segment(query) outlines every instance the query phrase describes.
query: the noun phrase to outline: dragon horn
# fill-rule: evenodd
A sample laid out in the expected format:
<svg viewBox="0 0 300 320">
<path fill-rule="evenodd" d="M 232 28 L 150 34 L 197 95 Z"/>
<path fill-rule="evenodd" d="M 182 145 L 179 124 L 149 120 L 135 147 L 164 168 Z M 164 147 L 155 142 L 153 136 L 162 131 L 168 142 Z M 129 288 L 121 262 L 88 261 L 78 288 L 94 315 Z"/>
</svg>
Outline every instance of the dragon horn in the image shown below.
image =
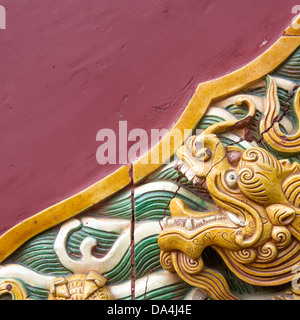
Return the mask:
<svg viewBox="0 0 300 320">
<path fill-rule="evenodd" d="M 244 128 L 250 124 L 254 116 L 255 116 L 256 108 L 254 101 L 247 96 L 239 96 L 235 103 L 237 104 L 235 105 L 242 105 L 243 103 L 247 104 L 248 108 L 248 112 L 247 114 L 243 119 L 239 120 L 223 121 L 210 126 L 203 132 L 206 134 L 216 134 L 221 133 L 226 131 L 230 131 Z"/>
</svg>

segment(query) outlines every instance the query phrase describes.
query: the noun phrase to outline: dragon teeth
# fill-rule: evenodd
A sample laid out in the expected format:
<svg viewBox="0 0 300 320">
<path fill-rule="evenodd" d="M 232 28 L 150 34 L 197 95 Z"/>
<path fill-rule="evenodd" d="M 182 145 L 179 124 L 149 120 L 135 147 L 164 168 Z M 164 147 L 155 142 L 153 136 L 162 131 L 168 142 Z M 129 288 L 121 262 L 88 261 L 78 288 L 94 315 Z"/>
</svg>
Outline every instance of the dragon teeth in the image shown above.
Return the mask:
<svg viewBox="0 0 300 320">
<path fill-rule="evenodd" d="M 197 221 L 195 223 L 195 228 L 197 228 L 203 225 L 204 224 L 204 220 L 202 219 L 197 219 Z"/>
<path fill-rule="evenodd" d="M 184 228 L 189 231 L 194 230 L 210 222 L 222 220 L 227 219 L 226 215 L 214 215 L 216 216 L 211 216 L 200 218 L 175 218 L 165 217 L 163 220 L 163 227 L 165 228 L 176 227 L 180 227 Z"/>
<path fill-rule="evenodd" d="M 168 217 L 165 217 L 163 220 L 163 226 L 166 227 L 172 227 L 174 224 L 174 220 Z"/>
<path fill-rule="evenodd" d="M 245 223 L 239 219 L 236 215 L 230 212 L 226 212 L 227 215 L 230 221 L 237 225 L 241 226 L 245 226 Z"/>
<path fill-rule="evenodd" d="M 195 185 L 199 183 L 200 182 L 200 178 L 196 176 L 196 175 L 190 167 L 185 163 L 182 160 L 178 159 L 175 164 L 174 167 L 177 171 L 181 172 L 182 174 L 186 176 L 186 178 L 190 181 Z"/>
<path fill-rule="evenodd" d="M 183 164 L 181 168 L 181 170 L 182 174 L 186 174 L 187 171 L 189 171 L 189 168 L 187 164 Z"/>
<path fill-rule="evenodd" d="M 189 218 L 186 220 L 185 227 L 186 229 L 190 230 L 194 229 L 193 222 L 192 224 L 192 220 L 193 219 Z"/>
<path fill-rule="evenodd" d="M 185 174 L 189 181 L 192 181 L 195 176 L 195 175 L 190 169 L 185 173 L 187 174 Z"/>
<path fill-rule="evenodd" d="M 180 226 L 183 227 L 185 224 L 186 219 L 175 219 L 174 225 L 175 224 L 176 226 Z"/>
</svg>

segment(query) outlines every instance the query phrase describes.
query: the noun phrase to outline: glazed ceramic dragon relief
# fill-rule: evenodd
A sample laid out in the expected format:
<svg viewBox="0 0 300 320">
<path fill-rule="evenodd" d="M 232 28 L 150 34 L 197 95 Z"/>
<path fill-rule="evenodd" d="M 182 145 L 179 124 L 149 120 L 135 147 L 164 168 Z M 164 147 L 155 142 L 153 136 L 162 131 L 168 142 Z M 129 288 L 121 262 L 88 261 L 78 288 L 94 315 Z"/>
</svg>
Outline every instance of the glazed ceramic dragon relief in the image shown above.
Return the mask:
<svg viewBox="0 0 300 320">
<path fill-rule="evenodd" d="M 220 273 L 205 266 L 202 256 L 205 249 L 210 246 L 218 253 L 231 271 L 245 282 L 262 286 L 274 286 L 292 282 L 295 278 L 295 268 L 300 262 L 300 164 L 285 159 L 300 152 L 300 128 L 289 133 L 283 132 L 280 123 L 288 111 L 281 108 L 278 96 L 278 90 L 275 77 L 266 76 L 266 96 L 262 105 L 258 106 L 254 96 L 241 94 L 230 99 L 233 104 L 247 108 L 247 112 L 244 118 L 237 120 L 230 120 L 214 123 L 198 135 L 191 136 L 177 152 L 178 159 L 175 168 L 186 176 L 194 184 L 206 188 L 218 209 L 211 212 L 200 212 L 193 210 L 183 201 L 175 197 L 170 204 L 171 218 L 165 218 L 162 231 L 158 240 L 161 251 L 161 264 L 166 270 L 177 273 L 184 281 L 202 290 L 213 299 L 238 299 L 230 291 L 225 279 Z M 224 145 L 219 136 L 225 133 L 239 132 L 241 138 L 239 142 L 249 139 L 248 129 L 254 119 L 256 110 L 263 109 L 259 127 L 260 136 L 246 150 L 234 143 Z M 300 113 L 299 103 L 300 91 L 297 85 L 290 92 L 289 101 L 293 102 L 294 118 L 298 125 Z M 290 291 L 296 296 L 300 293 L 298 289 L 292 286 Z M 278 159 L 274 154 L 280 154 L 282 159 Z M 264 147 L 259 146 L 264 140 Z"/>
<path fill-rule="evenodd" d="M 204 115 L 191 114 L 193 126 L 203 131 L 191 137 L 177 152 L 178 161 L 172 158 L 171 162 L 143 175 L 143 180 L 138 180 L 132 188 L 122 187 L 115 193 L 60 223 L 32 237 L 19 247 L 0 264 L 0 299 L 69 300 L 73 299 L 98 300 L 112 299 L 117 300 L 208 299 L 297 299 L 300 295 L 296 272 L 300 271 L 299 241 L 300 179 L 299 120 L 300 48 L 294 50 L 280 66 L 274 64 L 274 71 L 264 79 L 265 72 L 259 76 L 260 81 L 248 81 L 249 87 L 230 95 L 224 94 L 208 106 Z M 132 293 L 132 270 L 135 278 L 134 297 Z M 133 203 L 134 207 L 134 229 L 132 222 Z M 283 40 L 295 41 L 292 36 Z"/>
</svg>

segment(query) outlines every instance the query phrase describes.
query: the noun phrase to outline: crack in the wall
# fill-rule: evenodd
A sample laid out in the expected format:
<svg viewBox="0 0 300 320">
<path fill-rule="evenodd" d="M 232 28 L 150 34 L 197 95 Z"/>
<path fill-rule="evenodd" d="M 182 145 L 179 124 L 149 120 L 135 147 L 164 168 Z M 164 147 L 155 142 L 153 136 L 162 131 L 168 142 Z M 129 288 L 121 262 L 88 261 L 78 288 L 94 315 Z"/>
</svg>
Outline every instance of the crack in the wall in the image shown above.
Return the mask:
<svg viewBox="0 0 300 320">
<path fill-rule="evenodd" d="M 225 159 L 227 155 L 227 150 L 226 148 L 226 153 L 224 157 L 212 166 L 211 167 L 205 176 L 205 180 L 202 181 L 202 186 L 204 182 L 210 173 L 216 165 L 217 165 Z M 217 149 L 219 145 L 222 142 L 220 141 L 219 141 L 216 146 L 215 149 L 215 154 L 217 151 Z"/>
<path fill-rule="evenodd" d="M 295 85 L 293 89 L 290 92 L 288 99 L 284 101 L 280 107 L 281 111 L 282 109 L 282 114 L 275 117 L 269 127 L 264 130 L 264 131 L 260 133 L 260 138 L 258 139 L 251 134 L 247 129 L 247 131 L 244 138 L 240 138 L 240 140 L 234 142 L 227 145 L 226 144 L 225 150 L 226 148 L 226 155 L 228 152 L 227 148 L 230 146 L 238 145 L 240 143 L 244 141 L 250 142 L 254 141 L 257 143 L 261 143 L 263 140 L 263 135 L 270 131 L 276 123 L 278 123 L 287 115 L 290 110 L 288 104 L 293 98 L 297 89 L 300 87 L 300 85 Z"/>
<path fill-rule="evenodd" d="M 148 272 L 145 285 L 144 300 L 147 300 L 147 296 L 148 282 L 150 274 L 154 271 L 155 268 L 153 268 Z"/>
<path fill-rule="evenodd" d="M 290 110 L 290 109 L 287 105 L 294 96 L 296 91 L 299 87 L 300 85 L 295 85 L 295 86 L 290 93 L 290 94 L 287 100 L 283 102 L 283 105 L 281 105 L 282 114 L 275 117 L 272 122 L 269 128 L 265 129 L 261 134 L 260 132 L 260 139 L 255 142 L 260 143 L 261 143 L 263 139 L 263 135 L 269 131 L 271 130 L 275 123 L 279 123 L 287 114 Z"/>
</svg>

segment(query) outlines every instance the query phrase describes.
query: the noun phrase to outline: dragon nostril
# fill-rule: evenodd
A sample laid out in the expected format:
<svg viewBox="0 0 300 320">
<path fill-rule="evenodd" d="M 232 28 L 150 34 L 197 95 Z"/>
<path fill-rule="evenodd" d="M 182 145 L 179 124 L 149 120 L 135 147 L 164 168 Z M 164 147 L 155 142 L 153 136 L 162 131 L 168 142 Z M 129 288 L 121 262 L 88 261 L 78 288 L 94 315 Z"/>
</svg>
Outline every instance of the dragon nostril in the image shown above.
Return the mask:
<svg viewBox="0 0 300 320">
<path fill-rule="evenodd" d="M 227 154 L 227 158 L 230 164 L 234 166 L 236 166 L 239 162 L 242 156 L 242 153 L 237 151 L 232 151 Z"/>
</svg>

